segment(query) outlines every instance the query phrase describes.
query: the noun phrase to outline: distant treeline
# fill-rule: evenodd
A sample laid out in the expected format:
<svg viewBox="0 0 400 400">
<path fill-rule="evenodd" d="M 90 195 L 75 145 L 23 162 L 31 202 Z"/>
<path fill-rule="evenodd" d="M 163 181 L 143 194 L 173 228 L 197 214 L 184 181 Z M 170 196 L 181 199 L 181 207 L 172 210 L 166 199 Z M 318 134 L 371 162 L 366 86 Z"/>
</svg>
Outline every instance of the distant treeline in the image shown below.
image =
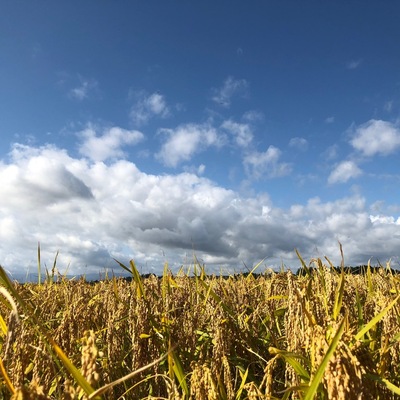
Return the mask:
<svg viewBox="0 0 400 400">
<path fill-rule="evenodd" d="M 383 271 L 387 273 L 398 274 L 400 273 L 400 270 L 395 269 L 391 268 L 389 269 L 382 266 L 375 266 L 362 265 L 354 267 L 348 266 L 344 266 L 344 272 L 348 274 L 357 275 L 363 275 L 367 273 L 368 267 L 371 273 L 376 273 L 379 271 Z M 302 268 L 297 271 L 296 275 L 300 276 L 304 276 L 318 269 L 314 267 L 308 268 Z M 331 268 L 340 274 L 342 268 L 338 266 Z"/>
<path fill-rule="evenodd" d="M 247 272 L 237 273 L 230 275 L 226 275 L 218 276 L 223 279 L 227 279 L 231 278 L 238 279 L 242 277 L 246 277 L 252 275 L 256 278 L 260 276 L 270 275 L 274 273 L 270 270 L 264 273 L 253 273 Z M 345 266 L 343 271 L 347 274 L 356 275 L 362 275 L 366 274 L 368 269 L 368 265 L 361 265 L 359 266 Z M 376 273 L 379 271 L 383 271 L 387 273 L 398 274 L 400 273 L 400 270 L 396 269 L 388 269 L 382 266 L 369 266 L 370 272 L 372 273 Z M 318 270 L 318 269 L 314 267 L 304 268 L 302 267 L 297 270 L 295 274 L 298 276 L 305 276 Z M 162 276 L 149 273 L 144 274 L 140 274 L 141 278 L 146 279 L 155 276 L 159 279 L 162 279 Z M 130 276 L 119 277 L 119 278 L 128 282 L 132 281 L 134 279 Z M 329 268 L 339 273 L 341 272 L 341 267 L 338 266 Z M 91 283 L 95 283 L 100 282 L 97 280 L 92 280 Z M 211 277 L 215 275 L 205 275 L 208 277 Z M 277 270 L 276 273 L 280 273 Z"/>
</svg>

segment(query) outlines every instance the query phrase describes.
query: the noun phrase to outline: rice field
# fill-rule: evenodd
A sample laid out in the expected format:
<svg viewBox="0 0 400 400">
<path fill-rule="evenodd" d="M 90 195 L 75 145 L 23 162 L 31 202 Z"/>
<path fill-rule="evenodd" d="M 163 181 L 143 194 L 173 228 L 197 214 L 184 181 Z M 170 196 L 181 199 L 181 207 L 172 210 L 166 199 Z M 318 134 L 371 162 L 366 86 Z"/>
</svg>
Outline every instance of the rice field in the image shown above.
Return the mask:
<svg viewBox="0 0 400 400">
<path fill-rule="evenodd" d="M 166 264 L 162 277 L 140 275 L 133 261 L 127 266 L 119 264 L 131 273 L 132 280 L 112 278 L 97 282 L 88 282 L 84 279 L 70 280 L 53 273 L 41 282 L 22 284 L 12 282 L 0 267 L 0 399 L 306 399 L 400 399 L 400 279 L 392 270 L 389 263 L 376 269 L 366 267 L 364 273 L 356 275 L 347 272 L 344 266 L 338 270 L 327 260 L 313 259 L 307 264 L 300 258 L 302 273 L 265 271 L 224 277 L 207 275 L 205 267 L 195 263 L 189 270 L 173 275 Z"/>
</svg>

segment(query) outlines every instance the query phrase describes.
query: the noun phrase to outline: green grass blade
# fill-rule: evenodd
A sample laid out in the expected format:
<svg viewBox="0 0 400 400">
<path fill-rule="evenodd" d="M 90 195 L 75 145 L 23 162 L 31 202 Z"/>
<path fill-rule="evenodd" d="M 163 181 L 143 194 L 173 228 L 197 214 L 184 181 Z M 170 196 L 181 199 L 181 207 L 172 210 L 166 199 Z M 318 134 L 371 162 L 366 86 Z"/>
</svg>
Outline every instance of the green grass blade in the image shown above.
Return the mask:
<svg viewBox="0 0 400 400">
<path fill-rule="evenodd" d="M 383 377 L 380 381 L 390 390 L 394 393 L 398 395 L 400 395 L 400 388 L 397 386 L 391 383 L 391 382 L 384 378 Z"/>
<path fill-rule="evenodd" d="M 59 251 L 57 251 L 55 256 L 52 268 L 51 275 L 51 281 L 50 278 L 48 283 L 52 284 L 53 283 L 57 268 L 57 260 L 59 255 Z"/>
<path fill-rule="evenodd" d="M 40 246 L 40 242 L 38 242 L 37 258 L 38 260 L 38 284 L 40 287 L 41 283 L 41 255 Z"/>
<path fill-rule="evenodd" d="M 199 279 L 200 284 L 207 290 L 207 298 L 209 294 L 220 306 L 221 306 L 223 310 L 229 314 L 230 316 L 236 320 L 236 317 L 234 313 L 231 308 L 226 305 L 218 294 L 213 290 L 212 291 L 211 285 L 207 285 L 206 281 L 200 280 Z"/>
<path fill-rule="evenodd" d="M 36 317 L 34 312 L 31 308 L 22 298 L 18 293 L 15 287 L 2 267 L 0 265 L 0 282 L 13 296 L 31 322 L 36 331 L 45 338 L 47 345 L 53 349 L 66 368 L 85 392 L 87 395 L 95 391 L 85 379 L 79 371 L 68 358 L 59 346 L 55 342 L 49 334 L 44 326 Z M 55 360 L 57 363 L 57 357 L 52 353 Z"/>
<path fill-rule="evenodd" d="M 301 263 L 302 267 L 302 269 L 306 272 L 308 276 L 311 276 L 311 272 L 309 267 L 307 266 L 302 257 L 297 249 L 295 249 L 295 251 Z"/>
<path fill-rule="evenodd" d="M 137 288 L 138 298 L 142 298 L 145 299 L 145 294 L 143 285 L 141 277 L 139 272 L 133 260 L 130 260 L 130 264 L 132 272 L 132 275 L 137 285 Z"/>
<path fill-rule="evenodd" d="M 244 373 L 243 373 L 240 371 L 239 370 L 242 380 L 240 386 L 237 391 L 235 399 L 237 400 L 241 399 L 241 395 L 244 389 L 249 371 L 249 369 L 248 367 Z"/>
<path fill-rule="evenodd" d="M 316 394 L 326 368 L 330 359 L 334 353 L 339 343 L 341 337 L 343 333 L 345 325 L 346 317 L 345 317 L 340 324 L 338 329 L 329 347 L 327 352 L 324 357 L 313 378 L 303 400 L 313 400 Z"/>
<path fill-rule="evenodd" d="M 254 272 L 265 260 L 265 258 L 260 261 L 260 262 L 256 264 L 248 274 L 246 278 L 246 280 L 248 280 L 253 276 Z"/>
<path fill-rule="evenodd" d="M 137 292 L 138 298 L 144 298 L 145 300 L 145 294 L 141 277 L 139 272 L 133 260 L 130 260 L 130 264 L 131 268 L 129 268 L 120 262 L 118 260 L 114 259 L 119 265 L 122 268 L 130 274 L 134 280 L 137 285 Z"/>
<path fill-rule="evenodd" d="M 131 275 L 132 275 L 132 273 L 131 269 L 130 269 L 120 262 L 114 258 L 113 258 L 115 262 L 117 262 L 121 268 L 122 268 L 126 271 Z"/>
<path fill-rule="evenodd" d="M 65 367 L 74 378 L 78 384 L 84 391 L 88 395 L 92 394 L 95 390 L 83 376 L 81 373 L 74 365 L 69 359 L 58 345 L 54 341 L 49 339 L 49 340 L 54 350 L 58 356 L 61 360 Z"/>
<path fill-rule="evenodd" d="M 276 355 L 277 355 L 285 360 L 285 362 L 286 362 L 292 366 L 298 376 L 302 379 L 307 382 L 309 382 L 310 378 L 310 376 L 307 370 L 302 366 L 298 360 L 300 357 L 300 359 L 304 359 L 304 357 L 303 357 L 291 352 L 289 352 L 272 347 L 268 349 L 271 354 Z"/>
<path fill-rule="evenodd" d="M 390 309 L 394 307 L 400 298 L 400 294 L 383 310 L 378 314 L 368 323 L 356 334 L 354 338 L 355 340 L 359 340 L 373 327 L 390 311 Z"/>
<path fill-rule="evenodd" d="M 366 374 L 366 377 L 381 384 L 385 386 L 394 393 L 398 395 L 400 395 L 400 387 L 397 386 L 392 383 L 388 380 L 377 375 L 371 374 Z"/>
<path fill-rule="evenodd" d="M 179 385 L 186 396 L 189 397 L 189 389 L 186 382 L 186 378 L 183 369 L 182 364 L 178 355 L 173 349 L 170 349 L 169 352 L 168 357 L 168 361 L 169 365 L 172 370 L 174 375 L 177 379 L 179 383 Z"/>
<path fill-rule="evenodd" d="M 32 311 L 27 305 L 21 297 L 15 288 L 13 283 L 12 283 L 4 269 L 0 265 L 0 284 L 4 286 L 7 291 L 12 295 L 22 309 L 24 313 L 29 315 Z"/>
</svg>

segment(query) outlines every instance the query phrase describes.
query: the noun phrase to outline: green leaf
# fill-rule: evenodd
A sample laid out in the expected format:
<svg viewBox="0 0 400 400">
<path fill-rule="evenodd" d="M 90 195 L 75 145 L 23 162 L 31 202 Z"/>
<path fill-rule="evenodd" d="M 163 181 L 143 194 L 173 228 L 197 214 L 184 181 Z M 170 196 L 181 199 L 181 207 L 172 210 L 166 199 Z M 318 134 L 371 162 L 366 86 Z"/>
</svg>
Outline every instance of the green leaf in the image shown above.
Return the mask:
<svg viewBox="0 0 400 400">
<path fill-rule="evenodd" d="M 384 385 L 385 386 L 394 393 L 398 395 L 400 395 L 400 387 L 397 386 L 392 383 L 388 380 L 377 375 L 371 374 L 366 374 L 366 377 L 373 380 L 378 382 Z"/>
<path fill-rule="evenodd" d="M 128 272 L 129 273 L 130 273 L 135 282 L 137 286 L 137 292 L 138 298 L 145 298 L 145 295 L 141 277 L 139 273 L 133 260 L 130 260 L 130 263 L 131 269 L 130 269 L 120 262 L 118 260 L 114 259 L 120 266 L 122 268 Z"/>
<path fill-rule="evenodd" d="M 313 400 L 315 395 L 316 394 L 326 368 L 330 359 L 334 353 L 338 345 L 344 330 L 346 317 L 344 317 L 329 347 L 327 352 L 324 357 L 313 378 L 303 400 Z"/>
<path fill-rule="evenodd" d="M 85 392 L 88 396 L 94 392 L 94 389 L 69 359 L 58 345 L 51 339 L 51 344 L 56 353 L 66 368 L 71 374 L 79 385 Z"/>
<path fill-rule="evenodd" d="M 205 300 L 205 302 L 206 302 L 209 295 L 221 306 L 223 310 L 229 314 L 232 318 L 236 320 L 236 317 L 232 309 L 225 304 L 219 295 L 212 290 L 211 285 L 207 285 L 206 281 L 200 280 L 199 279 L 199 283 L 207 290 L 207 296 Z"/>
<path fill-rule="evenodd" d="M 144 298 L 145 300 L 145 294 L 141 277 L 139 273 L 133 260 L 130 260 L 131 269 L 132 271 L 132 275 L 137 285 L 137 289 L 138 297 L 140 298 Z"/>
<path fill-rule="evenodd" d="M 37 259 L 38 257 L 38 284 L 40 287 L 41 283 L 41 255 L 40 246 L 40 242 L 38 242 Z"/>
<path fill-rule="evenodd" d="M 359 340 L 372 328 L 390 311 L 390 309 L 394 307 L 400 298 L 400 294 L 383 310 L 378 314 L 369 322 L 356 334 L 354 338 L 356 341 Z"/>
<path fill-rule="evenodd" d="M 382 378 L 381 381 L 386 387 L 394 393 L 398 395 L 400 395 L 400 388 L 397 386 L 391 383 L 391 382 L 384 378 Z"/>
<path fill-rule="evenodd" d="M 239 372 L 241 376 L 242 380 L 240 386 L 237 391 L 236 394 L 236 400 L 239 400 L 243 391 L 244 387 L 246 383 L 247 377 L 249 372 L 249 368 L 248 367 L 244 373 L 243 372 L 239 370 Z"/>
<path fill-rule="evenodd" d="M 253 267 L 253 268 L 248 274 L 246 278 L 246 280 L 248 280 L 252 277 L 255 270 L 264 262 L 265 258 L 263 259 Z"/>
<path fill-rule="evenodd" d="M 172 369 L 174 375 L 177 379 L 179 383 L 180 386 L 187 397 L 189 397 L 189 390 L 186 382 L 186 378 L 183 369 L 182 364 L 178 355 L 175 351 L 171 349 L 169 352 L 168 357 L 168 362 L 170 369 Z"/>
<path fill-rule="evenodd" d="M 113 258 L 115 262 L 117 262 L 121 268 L 122 268 L 128 272 L 130 274 L 132 274 L 132 271 L 127 267 L 123 264 L 114 258 Z"/>
<path fill-rule="evenodd" d="M 307 382 L 309 382 L 310 378 L 310 376 L 308 372 L 301 364 L 297 359 L 301 359 L 305 360 L 305 358 L 304 357 L 291 352 L 289 352 L 272 347 L 271 347 L 267 350 L 272 354 L 277 355 L 285 360 L 285 362 L 289 363 L 293 368 L 298 376 L 302 379 Z"/>
<path fill-rule="evenodd" d="M 302 267 L 303 270 L 306 271 L 307 275 L 310 276 L 311 276 L 311 271 L 309 267 L 307 266 L 302 257 L 297 249 L 295 249 L 295 251 L 301 263 Z"/>
</svg>

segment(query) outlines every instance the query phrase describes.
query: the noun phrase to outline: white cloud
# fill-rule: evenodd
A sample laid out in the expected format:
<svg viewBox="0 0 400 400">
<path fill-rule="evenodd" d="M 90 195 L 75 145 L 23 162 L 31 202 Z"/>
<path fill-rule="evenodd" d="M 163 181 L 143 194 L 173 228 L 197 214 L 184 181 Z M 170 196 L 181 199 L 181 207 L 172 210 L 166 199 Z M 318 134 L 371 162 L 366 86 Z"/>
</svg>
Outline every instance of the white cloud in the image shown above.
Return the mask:
<svg viewBox="0 0 400 400">
<path fill-rule="evenodd" d="M 269 148 L 264 152 L 253 151 L 245 156 L 243 162 L 247 173 L 250 177 L 254 179 L 267 178 L 274 178 L 281 177 L 287 175 L 291 173 L 292 169 L 290 164 L 279 161 L 281 155 L 281 151 L 277 148 L 273 146 L 269 146 Z"/>
<path fill-rule="evenodd" d="M 352 70 L 356 69 L 361 65 L 362 61 L 361 59 L 356 59 L 358 60 L 352 60 L 346 63 L 346 68 Z"/>
<path fill-rule="evenodd" d="M 385 103 L 383 107 L 384 111 L 388 112 L 388 113 L 392 112 L 394 104 L 394 102 L 395 101 L 391 100 L 386 102 Z"/>
<path fill-rule="evenodd" d="M 282 263 L 296 269 L 300 264 L 294 251 L 297 247 L 305 259 L 327 255 L 337 266 L 341 261 L 337 240 L 343 244 L 346 264 L 366 263 L 371 256 L 382 260 L 398 255 L 399 243 L 399 218 L 389 215 L 371 216 L 364 198 L 358 195 L 324 203 L 318 198 L 311 199 L 305 204 L 294 204 L 286 210 L 275 207 L 267 196 L 241 196 L 236 192 L 217 185 L 206 178 L 189 173 L 173 175 L 153 175 L 142 172 L 132 163 L 126 160 L 113 161 L 109 164 L 71 157 L 65 150 L 52 146 L 35 147 L 15 145 L 7 160 L 0 161 L 0 180 L 2 184 L 2 195 L 0 199 L 0 257 L 3 266 L 14 274 L 20 271 L 24 277 L 28 267 L 33 274 L 36 269 L 36 251 L 38 240 L 41 244 L 43 263 L 51 264 L 59 249 L 58 267 L 64 272 L 70 263 L 69 272 L 73 274 L 97 272 L 109 268 L 119 269 L 111 257 L 126 263 L 132 257 L 144 273 L 150 271 L 161 273 L 165 257 L 175 272 L 192 254 L 194 249 L 198 257 L 206 262 L 206 269 L 219 273 L 220 268 L 239 269 L 244 261 L 250 267 L 267 256 L 267 264 L 278 267 Z M 275 147 L 262 154 L 269 163 L 278 163 L 279 153 Z"/>
<path fill-rule="evenodd" d="M 356 178 L 362 174 L 362 172 L 355 162 L 351 161 L 343 161 L 337 165 L 331 173 L 328 178 L 328 184 L 342 183 L 347 182 L 349 179 Z"/>
<path fill-rule="evenodd" d="M 338 145 L 336 144 L 329 146 L 322 154 L 323 157 L 326 158 L 327 161 L 330 161 L 338 157 Z"/>
<path fill-rule="evenodd" d="M 245 148 L 249 146 L 252 142 L 253 138 L 253 134 L 251 129 L 249 125 L 245 124 L 237 123 L 231 120 L 225 120 L 221 126 L 224 130 L 225 129 L 234 136 L 236 144 L 240 147 Z"/>
<path fill-rule="evenodd" d="M 204 164 L 200 164 L 199 166 L 192 165 L 188 166 L 184 166 L 183 169 L 185 172 L 198 175 L 199 176 L 204 175 L 205 169 L 206 171 L 206 167 Z"/>
<path fill-rule="evenodd" d="M 264 119 L 264 115 L 262 112 L 254 110 L 251 110 L 244 113 L 242 118 L 250 122 L 255 122 L 260 121 Z"/>
<path fill-rule="evenodd" d="M 179 126 L 175 129 L 163 129 L 159 132 L 168 136 L 159 153 L 157 153 L 156 158 L 163 162 L 165 166 L 175 167 L 182 162 L 190 160 L 194 154 L 204 151 L 207 148 L 213 146 L 219 147 L 223 144 L 224 138 L 212 127 L 208 125 L 191 124 L 187 124 Z"/>
<path fill-rule="evenodd" d="M 79 148 L 79 153 L 95 161 L 104 161 L 110 158 L 122 157 L 124 156 L 124 152 L 122 148 L 125 145 L 134 145 L 144 139 L 144 135 L 140 132 L 135 130 L 127 130 L 117 127 L 113 127 L 103 131 L 102 136 L 97 136 L 95 128 L 91 124 L 85 129 L 79 135 L 83 140 Z"/>
<path fill-rule="evenodd" d="M 372 223 L 388 224 L 400 225 L 400 217 L 396 220 L 393 216 L 379 215 L 370 215 L 370 219 Z"/>
<path fill-rule="evenodd" d="M 90 79 L 84 79 L 81 77 L 79 77 L 80 83 L 79 85 L 72 89 L 71 89 L 69 93 L 70 97 L 78 100 L 81 101 L 87 98 L 88 98 L 90 93 L 98 88 L 98 83 L 96 80 Z"/>
<path fill-rule="evenodd" d="M 308 147 L 308 142 L 305 138 L 297 137 L 293 137 L 295 138 L 291 138 L 289 142 L 289 146 L 297 149 L 301 151 L 306 151 Z"/>
<path fill-rule="evenodd" d="M 222 87 L 214 90 L 214 95 L 212 98 L 213 101 L 222 106 L 226 108 L 230 108 L 232 97 L 238 93 L 246 93 L 248 86 L 248 82 L 244 79 L 237 80 L 232 77 L 228 77 L 224 82 Z"/>
<path fill-rule="evenodd" d="M 373 119 L 357 127 L 350 142 L 355 149 L 361 152 L 366 156 L 383 155 L 387 155 L 396 152 L 400 147 L 400 129 L 395 125 L 390 122 Z"/>
<path fill-rule="evenodd" d="M 333 116 L 329 116 L 331 117 L 327 117 L 325 120 L 325 123 L 330 124 L 334 123 L 335 119 L 335 117 Z"/>
<path fill-rule="evenodd" d="M 170 110 L 168 106 L 164 96 L 159 93 L 154 93 L 148 96 L 147 96 L 142 92 L 137 94 L 138 99 L 134 105 L 131 109 L 130 114 L 132 120 L 136 125 L 140 126 L 146 124 L 151 118 L 156 116 L 158 117 L 165 118 L 170 115 Z"/>
</svg>

